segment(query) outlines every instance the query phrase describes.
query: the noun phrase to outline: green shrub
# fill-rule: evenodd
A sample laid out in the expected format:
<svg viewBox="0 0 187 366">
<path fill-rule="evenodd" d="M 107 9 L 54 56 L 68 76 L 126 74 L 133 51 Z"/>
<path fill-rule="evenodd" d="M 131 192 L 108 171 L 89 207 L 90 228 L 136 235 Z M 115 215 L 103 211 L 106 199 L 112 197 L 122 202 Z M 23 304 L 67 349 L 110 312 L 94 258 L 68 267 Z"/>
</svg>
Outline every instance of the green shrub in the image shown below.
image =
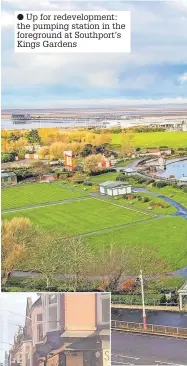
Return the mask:
<svg viewBox="0 0 187 366">
<path fill-rule="evenodd" d="M 92 186 L 94 184 L 90 181 L 84 181 L 83 184 L 85 186 Z"/>
<path fill-rule="evenodd" d="M 1 162 L 4 163 L 11 162 L 15 160 L 15 158 L 16 154 L 14 153 L 2 153 L 1 156 Z"/>
</svg>

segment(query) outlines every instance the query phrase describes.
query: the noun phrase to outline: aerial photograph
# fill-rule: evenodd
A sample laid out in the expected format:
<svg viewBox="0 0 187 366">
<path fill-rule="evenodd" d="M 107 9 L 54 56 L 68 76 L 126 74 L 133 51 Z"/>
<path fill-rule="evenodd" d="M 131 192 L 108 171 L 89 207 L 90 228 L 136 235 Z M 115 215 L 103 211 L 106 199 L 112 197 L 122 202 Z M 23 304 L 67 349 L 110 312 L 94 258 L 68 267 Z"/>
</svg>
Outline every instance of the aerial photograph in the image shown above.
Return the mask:
<svg viewBox="0 0 187 366">
<path fill-rule="evenodd" d="M 187 1 L 60 1 L 56 0 L 38 1 L 2 0 L 2 86 L 1 141 L 2 254 L 0 311 L 3 307 L 3 297 L 14 304 L 14 299 L 33 297 L 41 304 L 45 296 L 52 294 L 75 293 L 75 297 L 82 293 L 96 294 L 111 293 L 111 365 L 187 365 L 187 46 Z M 68 54 L 50 53 L 18 54 L 14 53 L 14 11 L 32 11 L 91 11 L 95 10 L 130 11 L 132 20 L 131 53 Z M 36 366 L 39 359 L 44 366 L 48 365 L 47 359 L 39 358 L 31 363 L 23 357 L 18 360 L 16 352 L 5 348 L 3 337 L 0 347 L 2 351 L 0 366 Z M 80 365 L 107 366 L 103 358 L 95 361 L 80 361 Z M 52 362 L 49 366 L 74 365 L 67 358 Z M 56 356 L 64 341 L 52 350 Z M 42 332 L 41 342 L 47 342 L 46 333 Z M 25 342 L 21 325 L 20 332 L 21 342 Z M 7 342 L 15 346 L 12 334 Z M 32 344 L 35 351 L 35 339 Z"/>
</svg>

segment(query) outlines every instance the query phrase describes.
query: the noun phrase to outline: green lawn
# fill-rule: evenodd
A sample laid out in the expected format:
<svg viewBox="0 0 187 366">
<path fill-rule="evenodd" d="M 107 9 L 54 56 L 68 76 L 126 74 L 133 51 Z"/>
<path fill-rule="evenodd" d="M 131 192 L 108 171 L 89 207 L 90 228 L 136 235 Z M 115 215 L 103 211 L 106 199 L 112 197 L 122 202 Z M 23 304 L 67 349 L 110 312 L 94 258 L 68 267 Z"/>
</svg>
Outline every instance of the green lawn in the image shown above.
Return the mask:
<svg viewBox="0 0 187 366">
<path fill-rule="evenodd" d="M 96 234 L 86 238 L 87 242 L 96 249 L 103 245 L 108 245 L 113 242 L 119 245 L 123 245 L 128 244 L 133 246 L 137 245 L 137 251 L 140 245 L 146 245 L 150 247 L 158 248 L 158 253 L 159 257 L 164 259 L 168 263 L 170 271 L 181 268 L 187 265 L 187 222 L 185 219 L 177 217 L 166 217 L 168 218 L 157 219 L 150 221 L 134 224 L 134 225 L 104 233 Z"/>
<path fill-rule="evenodd" d="M 187 132 L 150 132 L 148 133 L 132 133 L 128 134 L 128 133 L 121 135 L 123 134 L 113 134 L 112 137 L 112 143 L 115 144 L 120 144 L 123 136 L 123 141 L 129 141 L 129 135 L 132 136 L 131 144 L 136 147 L 146 148 L 147 147 L 154 147 L 167 146 L 171 148 L 187 147 Z"/>
<path fill-rule="evenodd" d="M 167 197 L 171 198 L 181 204 L 185 207 L 187 208 L 187 193 L 186 193 L 179 189 L 171 187 L 172 186 L 168 186 L 161 188 L 151 187 L 153 188 L 147 187 L 147 189 L 155 192 L 161 195 L 163 195 Z"/>
<path fill-rule="evenodd" d="M 63 187 L 60 182 L 55 183 L 39 183 L 29 184 L 6 188 L 2 188 L 2 210 L 21 207 L 29 206 L 42 203 L 53 202 L 57 201 L 81 196 L 87 194 L 82 190 L 80 190 L 72 186 Z"/>
<path fill-rule="evenodd" d="M 28 217 L 33 223 L 45 228 L 59 231 L 60 235 L 76 235 L 91 232 L 102 229 L 121 225 L 145 219 L 151 217 L 151 215 L 145 215 L 127 208 L 112 204 L 106 201 L 88 198 L 89 199 L 74 201 L 68 203 L 56 204 L 42 207 L 27 209 L 21 209 L 21 210 L 9 213 L 4 213 L 1 217 L 9 219 L 13 217 Z"/>
<path fill-rule="evenodd" d="M 117 198 L 117 200 L 116 201 L 113 197 L 112 199 L 114 202 L 114 200 L 118 203 L 135 209 L 136 208 L 142 210 L 147 210 L 154 213 L 164 215 L 172 214 L 176 212 L 176 209 L 172 206 L 168 204 L 163 200 L 157 197 L 152 196 L 151 194 L 143 193 L 137 193 L 134 195 L 138 196 L 136 195 L 143 197 L 147 197 L 151 200 L 148 202 L 142 202 L 138 200 L 138 198 L 133 199 L 131 200 L 127 200 L 121 197 Z M 169 207 L 160 207 L 154 206 L 154 203 L 167 205 Z M 151 209 L 149 208 L 150 206 L 151 208 Z"/>
<path fill-rule="evenodd" d="M 96 184 L 97 184 L 107 181 L 115 181 L 117 176 L 120 174 L 117 172 L 108 172 L 110 173 L 106 173 L 95 176 L 90 177 L 91 182 L 92 182 Z"/>
</svg>

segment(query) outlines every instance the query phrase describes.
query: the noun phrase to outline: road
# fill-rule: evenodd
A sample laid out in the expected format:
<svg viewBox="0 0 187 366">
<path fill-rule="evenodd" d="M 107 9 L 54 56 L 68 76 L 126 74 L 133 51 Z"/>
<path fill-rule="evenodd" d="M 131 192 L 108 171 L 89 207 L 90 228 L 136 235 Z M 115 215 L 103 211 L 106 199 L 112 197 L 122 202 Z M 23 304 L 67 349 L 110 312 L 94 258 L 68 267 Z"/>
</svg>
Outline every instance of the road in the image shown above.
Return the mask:
<svg viewBox="0 0 187 366">
<path fill-rule="evenodd" d="M 140 365 L 160 365 L 167 366 L 182 365 L 187 365 L 187 340 L 165 337 L 149 335 L 137 334 L 121 332 L 112 332 L 111 339 L 111 366 Z"/>
<path fill-rule="evenodd" d="M 187 312 L 182 313 L 169 311 L 158 311 L 146 310 L 147 320 L 147 324 L 152 324 L 177 327 L 187 328 Z M 142 311 L 137 309 L 112 309 L 112 319 L 115 320 L 119 320 L 124 321 L 141 323 L 142 321 Z"/>
</svg>

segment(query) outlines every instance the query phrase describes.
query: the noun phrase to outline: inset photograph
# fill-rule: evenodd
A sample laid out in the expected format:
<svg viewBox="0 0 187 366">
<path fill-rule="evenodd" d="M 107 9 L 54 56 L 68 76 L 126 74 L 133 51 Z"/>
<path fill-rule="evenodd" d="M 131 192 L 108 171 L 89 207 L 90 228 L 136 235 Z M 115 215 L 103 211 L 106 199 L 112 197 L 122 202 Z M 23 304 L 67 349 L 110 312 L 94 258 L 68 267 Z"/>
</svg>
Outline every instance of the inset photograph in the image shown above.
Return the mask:
<svg viewBox="0 0 187 366">
<path fill-rule="evenodd" d="M 110 293 L 16 293 L 12 294 L 0 294 L 0 326 L 1 330 L 0 339 L 0 366 L 7 366 L 110 366 L 110 321 L 111 317 L 110 312 L 110 303 L 111 305 Z"/>
</svg>

